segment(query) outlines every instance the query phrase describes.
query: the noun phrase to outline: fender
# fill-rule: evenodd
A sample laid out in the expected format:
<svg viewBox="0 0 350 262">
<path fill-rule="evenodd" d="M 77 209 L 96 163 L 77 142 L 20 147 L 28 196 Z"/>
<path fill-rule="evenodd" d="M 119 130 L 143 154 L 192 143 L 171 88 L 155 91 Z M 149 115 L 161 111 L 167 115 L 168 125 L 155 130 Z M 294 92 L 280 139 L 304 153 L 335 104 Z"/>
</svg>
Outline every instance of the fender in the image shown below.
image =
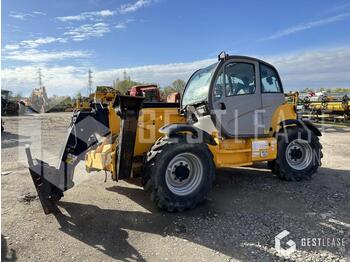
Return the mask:
<svg viewBox="0 0 350 262">
<path fill-rule="evenodd" d="M 314 134 L 318 136 L 322 136 L 322 135 L 318 128 L 311 122 L 307 120 L 295 119 L 289 119 L 280 122 L 280 126 L 283 128 L 290 125 L 296 125 L 300 127 L 308 129 L 314 133 Z"/>
<path fill-rule="evenodd" d="M 208 133 L 198 128 L 188 124 L 180 123 L 178 124 L 170 124 L 166 125 L 159 129 L 159 132 L 163 134 L 170 136 L 178 134 L 182 132 L 188 132 L 192 133 L 193 136 L 198 137 L 200 137 L 199 136 L 203 138 L 203 142 L 212 145 L 217 145 L 217 144 L 212 136 Z"/>
</svg>

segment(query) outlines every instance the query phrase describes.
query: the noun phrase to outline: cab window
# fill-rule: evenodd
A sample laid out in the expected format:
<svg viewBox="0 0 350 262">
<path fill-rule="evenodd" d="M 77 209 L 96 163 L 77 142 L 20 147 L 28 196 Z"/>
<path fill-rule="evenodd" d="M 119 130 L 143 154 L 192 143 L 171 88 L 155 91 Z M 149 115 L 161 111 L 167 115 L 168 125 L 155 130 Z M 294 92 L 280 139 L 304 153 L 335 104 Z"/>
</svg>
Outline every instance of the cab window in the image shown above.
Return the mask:
<svg viewBox="0 0 350 262">
<path fill-rule="evenodd" d="M 218 101 L 219 100 L 223 97 L 225 92 L 224 89 L 224 75 L 222 71 L 222 69 L 220 73 L 219 73 L 217 78 L 215 82 L 214 91 L 213 93 L 214 101 Z"/>
<path fill-rule="evenodd" d="M 280 82 L 277 73 L 275 69 L 269 66 L 264 64 L 260 64 L 260 69 L 261 85 L 262 93 L 281 93 L 282 91 Z"/>
<path fill-rule="evenodd" d="M 218 64 L 219 63 L 215 63 L 203 69 L 199 70 L 195 73 L 194 74 L 189 81 L 184 92 L 182 102 L 182 106 L 184 106 L 201 102 L 207 100 L 208 96 L 209 89 L 212 78 Z"/>
<path fill-rule="evenodd" d="M 224 80 L 225 86 L 226 96 L 236 96 L 241 95 L 254 94 L 256 89 L 255 73 L 255 69 L 254 64 L 239 62 L 233 62 L 226 65 L 224 71 Z"/>
</svg>

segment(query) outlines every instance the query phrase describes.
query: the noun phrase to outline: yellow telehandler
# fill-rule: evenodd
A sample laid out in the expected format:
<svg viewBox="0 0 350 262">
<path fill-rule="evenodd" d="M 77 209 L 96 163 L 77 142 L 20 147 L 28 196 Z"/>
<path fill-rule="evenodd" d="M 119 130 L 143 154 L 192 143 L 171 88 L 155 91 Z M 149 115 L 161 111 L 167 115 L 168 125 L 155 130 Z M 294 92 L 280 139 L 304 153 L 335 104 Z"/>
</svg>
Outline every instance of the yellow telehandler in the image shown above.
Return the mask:
<svg viewBox="0 0 350 262">
<path fill-rule="evenodd" d="M 310 122 L 297 119 L 295 105 L 286 103 L 281 80 L 277 70 L 271 65 L 258 59 L 244 56 L 230 56 L 223 52 L 218 55 L 218 62 L 194 72 L 188 81 L 179 103 L 143 102 L 144 97 L 116 95 L 115 99 L 107 106 L 100 103 L 94 103 L 90 111 L 74 111 L 65 145 L 62 151 L 57 169 L 38 159 L 33 160 L 30 149 L 26 148 L 29 170 L 45 213 L 50 213 L 56 210 L 56 202 L 63 196 L 63 192 L 74 186 L 73 177 L 74 169 L 79 161 L 84 160 L 88 172 L 97 170 L 109 173 L 114 181 L 140 176 L 146 191 L 154 203 L 160 208 L 171 212 L 194 208 L 205 199 L 211 188 L 217 168 L 248 166 L 258 162 L 267 162 L 268 166 L 279 178 L 290 181 L 297 181 L 311 178 L 321 164 L 322 147 L 319 141 L 320 131 Z"/>
</svg>

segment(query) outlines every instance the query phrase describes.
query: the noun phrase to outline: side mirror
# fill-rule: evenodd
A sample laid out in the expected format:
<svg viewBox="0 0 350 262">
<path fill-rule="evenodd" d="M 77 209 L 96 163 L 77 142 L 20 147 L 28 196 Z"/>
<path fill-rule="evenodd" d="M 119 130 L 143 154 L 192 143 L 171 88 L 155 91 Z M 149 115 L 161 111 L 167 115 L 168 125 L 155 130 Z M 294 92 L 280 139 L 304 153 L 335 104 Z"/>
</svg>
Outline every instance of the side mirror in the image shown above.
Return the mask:
<svg viewBox="0 0 350 262">
<path fill-rule="evenodd" d="M 219 61 L 222 60 L 226 60 L 226 59 L 229 55 L 225 53 L 227 52 L 223 51 L 218 55 L 218 59 Z"/>
</svg>

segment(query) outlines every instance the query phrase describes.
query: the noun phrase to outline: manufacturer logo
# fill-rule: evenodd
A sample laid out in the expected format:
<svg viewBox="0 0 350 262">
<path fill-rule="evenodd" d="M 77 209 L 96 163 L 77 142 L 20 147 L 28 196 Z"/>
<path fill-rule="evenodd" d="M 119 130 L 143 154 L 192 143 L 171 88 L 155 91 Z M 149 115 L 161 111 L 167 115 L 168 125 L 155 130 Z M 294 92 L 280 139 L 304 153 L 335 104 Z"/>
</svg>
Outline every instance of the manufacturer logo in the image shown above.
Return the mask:
<svg viewBox="0 0 350 262">
<path fill-rule="evenodd" d="M 292 254 L 295 250 L 296 252 L 296 244 L 294 241 L 290 240 L 287 241 L 286 244 L 289 247 L 286 249 L 282 247 L 281 246 L 281 240 L 290 234 L 290 232 L 286 230 L 283 230 L 282 232 L 275 236 L 275 248 L 278 253 L 284 256 L 288 256 Z"/>
</svg>

